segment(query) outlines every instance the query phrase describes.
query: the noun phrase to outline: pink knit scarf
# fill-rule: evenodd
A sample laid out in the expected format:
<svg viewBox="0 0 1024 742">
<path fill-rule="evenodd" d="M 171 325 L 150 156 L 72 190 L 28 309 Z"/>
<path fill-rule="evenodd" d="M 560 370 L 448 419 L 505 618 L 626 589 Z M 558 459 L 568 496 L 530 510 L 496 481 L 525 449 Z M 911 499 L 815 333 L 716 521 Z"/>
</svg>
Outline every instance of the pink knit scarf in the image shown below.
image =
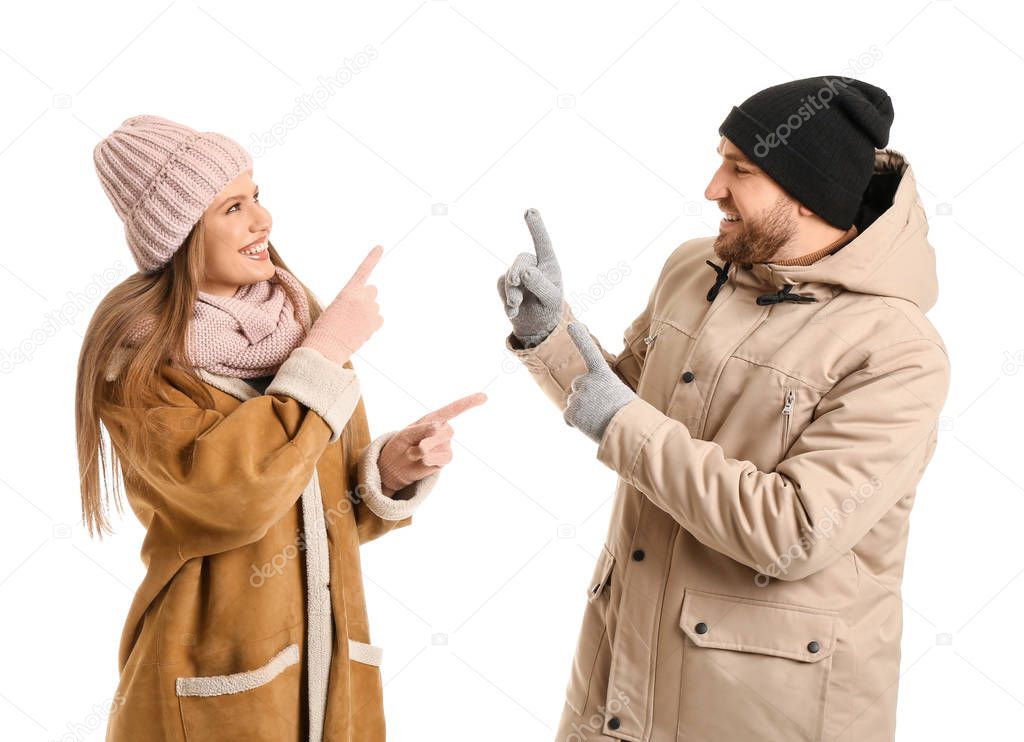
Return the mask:
<svg viewBox="0 0 1024 742">
<path fill-rule="evenodd" d="M 302 342 L 310 325 L 308 301 L 300 284 L 289 272 L 278 266 L 275 275 L 276 281 L 266 280 L 240 287 L 232 298 L 198 292 L 188 343 L 189 358 L 193 365 L 220 374 L 244 378 L 272 375 L 296 346 Z M 285 283 L 297 297 L 299 304 L 295 308 L 283 288 Z"/>
<path fill-rule="evenodd" d="M 233 297 L 216 296 L 199 290 L 186 344 L 188 357 L 193 366 L 224 375 L 243 378 L 252 378 L 274 374 L 293 349 L 302 342 L 310 325 L 309 307 L 305 292 L 292 274 L 278 265 L 274 278 L 240 287 Z M 150 332 L 153 322 L 142 321 L 129 335 L 125 343 L 130 347 Z M 283 288 L 286 284 L 297 298 L 298 306 L 294 306 Z"/>
</svg>

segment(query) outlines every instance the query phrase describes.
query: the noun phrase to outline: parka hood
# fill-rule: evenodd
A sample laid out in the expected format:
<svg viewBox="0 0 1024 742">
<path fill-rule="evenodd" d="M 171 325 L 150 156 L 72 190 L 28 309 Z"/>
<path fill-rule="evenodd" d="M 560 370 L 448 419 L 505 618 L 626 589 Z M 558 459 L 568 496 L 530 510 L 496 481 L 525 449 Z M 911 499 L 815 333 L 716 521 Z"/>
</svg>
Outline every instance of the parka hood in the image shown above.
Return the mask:
<svg viewBox="0 0 1024 742">
<path fill-rule="evenodd" d="M 874 172 L 855 220 L 859 232 L 856 237 L 836 252 L 806 266 L 780 265 L 775 263 L 733 264 L 714 269 L 720 273 L 725 268 L 737 282 L 819 299 L 831 296 L 837 287 L 852 292 L 904 299 L 913 303 L 924 313 L 936 303 L 938 290 L 934 249 L 927 239 L 928 225 L 923 205 L 918 194 L 912 167 L 904 155 L 892 149 L 876 150 Z"/>
</svg>

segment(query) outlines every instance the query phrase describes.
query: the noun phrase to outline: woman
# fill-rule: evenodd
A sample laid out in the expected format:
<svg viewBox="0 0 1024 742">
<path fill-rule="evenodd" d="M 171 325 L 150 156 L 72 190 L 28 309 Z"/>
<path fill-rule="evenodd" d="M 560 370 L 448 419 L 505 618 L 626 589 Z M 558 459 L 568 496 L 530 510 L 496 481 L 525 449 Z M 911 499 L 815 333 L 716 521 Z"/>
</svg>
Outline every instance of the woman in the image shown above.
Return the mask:
<svg viewBox="0 0 1024 742">
<path fill-rule="evenodd" d="M 107 740 L 384 740 L 380 650 L 370 642 L 359 560 L 359 545 L 408 523 L 451 457 L 451 418 L 487 398 L 474 394 L 419 419 L 408 427 L 371 440 L 359 383 L 349 357 L 381 326 L 375 288 L 365 282 L 383 250 L 375 246 L 334 301 L 321 311 L 313 294 L 291 274 L 269 240 L 272 223 L 252 180 L 252 158 L 236 141 L 212 132 L 199 132 L 158 116 L 135 116 L 97 145 L 93 157 L 103 187 L 124 223 L 127 241 L 140 270 L 104 297 L 90 323 L 78 363 L 76 419 L 84 521 L 91 534 L 109 533 L 109 495 L 100 498 L 99 475 L 107 460 L 100 433 L 100 421 L 108 432 L 113 454 L 114 499 L 119 511 L 118 468 L 132 509 L 147 530 L 141 553 L 147 570 L 124 625 L 119 654 L 120 680 Z"/>
</svg>

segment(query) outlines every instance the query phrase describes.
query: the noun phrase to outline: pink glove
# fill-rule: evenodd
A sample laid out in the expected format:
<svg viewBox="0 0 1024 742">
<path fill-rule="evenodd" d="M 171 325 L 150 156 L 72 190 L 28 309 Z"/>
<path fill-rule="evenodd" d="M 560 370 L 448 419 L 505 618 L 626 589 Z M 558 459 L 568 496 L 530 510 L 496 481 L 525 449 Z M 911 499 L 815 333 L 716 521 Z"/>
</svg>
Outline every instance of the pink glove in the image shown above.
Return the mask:
<svg viewBox="0 0 1024 742">
<path fill-rule="evenodd" d="M 366 284 L 366 280 L 383 253 L 383 248 L 377 244 L 369 253 L 337 296 L 323 311 L 313 324 L 303 341 L 302 346 L 313 348 L 329 359 L 343 365 L 350 357 L 383 323 L 376 300 L 377 288 Z"/>
<path fill-rule="evenodd" d="M 378 459 L 382 488 L 395 492 L 433 473 L 451 461 L 452 457 L 450 442 L 454 432 L 447 421 L 461 413 L 486 401 L 487 397 L 482 393 L 476 393 L 445 406 L 420 418 L 393 436 L 382 449 Z"/>
</svg>

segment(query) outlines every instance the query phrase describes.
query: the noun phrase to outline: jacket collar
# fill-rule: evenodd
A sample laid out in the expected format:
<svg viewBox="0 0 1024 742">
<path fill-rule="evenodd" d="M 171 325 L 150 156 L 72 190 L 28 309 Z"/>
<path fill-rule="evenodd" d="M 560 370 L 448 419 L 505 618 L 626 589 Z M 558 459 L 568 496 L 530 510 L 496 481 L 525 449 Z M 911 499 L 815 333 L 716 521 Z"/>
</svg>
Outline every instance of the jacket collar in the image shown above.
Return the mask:
<svg viewBox="0 0 1024 742">
<path fill-rule="evenodd" d="M 195 371 L 202 380 L 226 393 L 243 401 L 260 396 L 260 392 L 242 378 L 219 374 L 202 368 L 196 367 Z"/>
<path fill-rule="evenodd" d="M 243 401 L 260 396 L 260 392 L 241 378 L 219 374 L 196 366 L 194 370 L 201 380 L 235 398 Z M 113 382 L 120 374 L 128 359 L 127 351 L 115 351 L 115 352 L 106 369 L 106 380 Z"/>
</svg>

